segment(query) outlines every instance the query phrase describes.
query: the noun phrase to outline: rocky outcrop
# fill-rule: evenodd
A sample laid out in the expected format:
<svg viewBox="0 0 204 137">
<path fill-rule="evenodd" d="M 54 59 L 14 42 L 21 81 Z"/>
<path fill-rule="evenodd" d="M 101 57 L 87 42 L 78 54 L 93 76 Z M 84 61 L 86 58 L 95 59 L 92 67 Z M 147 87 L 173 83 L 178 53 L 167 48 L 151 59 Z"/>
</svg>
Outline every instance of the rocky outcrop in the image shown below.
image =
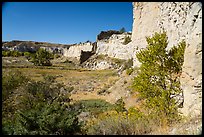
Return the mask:
<svg viewBox="0 0 204 137">
<path fill-rule="evenodd" d="M 187 45 L 184 56 L 184 61 L 181 78 L 180 77 L 181 87 L 183 89 L 184 99 L 184 104 L 181 112 L 186 115 L 201 115 L 202 108 L 202 46 L 202 31 L 202 4 L 198 2 L 137 2 L 133 2 L 133 19 L 132 40 L 131 44 L 133 45 L 133 55 L 134 66 L 139 66 L 140 64 L 135 55 L 137 51 L 141 49 L 146 47 L 147 43 L 145 37 L 150 36 L 156 32 L 162 31 L 164 29 L 167 33 L 169 43 L 167 49 L 170 49 L 173 45 L 177 45 L 180 41 L 184 39 L 186 41 Z"/>
<path fill-rule="evenodd" d="M 106 55 L 110 57 L 122 59 L 129 60 L 127 59 L 131 59 L 133 54 L 132 45 L 128 44 L 126 45 L 123 44 L 125 37 L 131 37 L 131 34 L 127 33 L 122 33 L 124 34 L 113 34 L 107 39 L 98 40 L 97 43 L 97 47 L 96 54 L 99 55 L 101 54 Z"/>
<path fill-rule="evenodd" d="M 190 3 L 190 8 L 188 12 L 187 17 L 189 20 L 186 21 L 186 28 L 187 33 L 186 37 L 186 41 L 188 45 L 185 51 L 184 58 L 184 62 L 182 70 L 183 70 L 180 80 L 182 87 L 184 91 L 184 107 L 181 111 L 186 114 L 195 115 L 201 114 L 202 108 L 202 7 L 201 3 Z"/>
<path fill-rule="evenodd" d="M 108 31 L 101 31 L 100 34 L 97 35 L 97 40 L 108 39 L 114 34 L 121 34 L 121 32 L 120 31 L 110 30 Z"/>
<path fill-rule="evenodd" d="M 75 60 L 75 62 L 81 63 L 83 62 L 91 56 L 92 55 L 95 53 L 96 47 L 94 43 L 88 42 L 87 43 L 77 44 L 63 49 L 63 56 L 67 57 L 71 60 Z M 81 57 L 85 57 L 86 59 L 85 59 Z"/>
<path fill-rule="evenodd" d="M 18 41 L 14 40 L 14 41 L 7 42 L 3 42 L 2 49 L 3 50 L 14 50 L 22 52 L 35 52 L 40 48 L 42 48 L 52 53 L 56 54 L 60 54 L 68 58 L 70 58 L 68 59 L 77 63 L 81 63 L 88 59 L 88 58 L 96 52 L 96 41 L 95 43 L 87 42 L 83 43 L 66 45 L 60 44 L 56 44 L 44 42 L 25 41 Z"/>
<path fill-rule="evenodd" d="M 92 70 L 97 70 L 112 69 L 118 69 L 122 66 L 120 65 L 119 65 L 111 58 L 107 56 L 99 55 L 94 55 L 87 60 L 87 61 L 82 63 L 81 65 L 84 69 L 85 68 Z"/>
<path fill-rule="evenodd" d="M 2 43 L 2 50 L 14 50 L 22 52 L 26 52 L 26 51 L 30 52 L 34 52 L 38 50 L 39 46 L 37 46 L 34 42 L 26 41 L 20 41 L 14 40 L 10 42 L 6 42 Z"/>
</svg>

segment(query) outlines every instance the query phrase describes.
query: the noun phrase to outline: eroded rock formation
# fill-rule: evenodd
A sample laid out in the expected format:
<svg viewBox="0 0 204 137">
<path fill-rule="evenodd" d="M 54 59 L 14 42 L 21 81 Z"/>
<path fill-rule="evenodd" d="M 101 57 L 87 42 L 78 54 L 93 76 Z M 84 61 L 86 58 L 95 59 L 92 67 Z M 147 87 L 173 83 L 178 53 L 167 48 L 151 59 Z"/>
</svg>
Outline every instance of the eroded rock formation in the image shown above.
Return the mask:
<svg viewBox="0 0 204 137">
<path fill-rule="evenodd" d="M 92 54 L 95 53 L 95 45 L 93 43 L 89 42 L 86 43 L 78 44 L 77 44 L 63 49 L 63 56 L 68 57 L 69 59 L 79 63 L 79 64 L 84 61 L 85 61 L 83 57 L 83 60 L 82 57 L 83 55 L 86 59 L 90 58 L 88 56 L 94 55 Z"/>
<path fill-rule="evenodd" d="M 133 20 L 132 39 L 131 46 L 132 44 L 134 66 L 139 66 L 140 64 L 135 56 L 136 52 L 140 50 L 141 48 L 145 48 L 147 44 L 145 36 L 152 36 L 156 32 L 162 31 L 164 29 L 167 33 L 169 43 L 167 48 L 170 49 L 173 45 L 177 45 L 180 41 L 184 39 L 186 41 L 187 45 L 184 56 L 184 61 L 181 78 L 180 76 L 181 87 L 184 93 L 184 105 L 181 111 L 183 114 L 193 116 L 197 115 L 201 115 L 202 109 L 202 45 L 202 3 L 196 2 L 133 2 Z"/>
<path fill-rule="evenodd" d="M 96 54 L 98 55 L 102 54 L 104 55 L 108 55 L 110 57 L 122 59 L 129 60 L 127 59 L 131 59 L 133 54 L 132 45 L 128 44 L 126 45 L 123 43 L 126 37 L 131 37 L 131 34 L 129 33 L 125 33 L 121 34 L 112 34 L 109 38 L 105 39 L 101 39 L 97 41 L 97 47 Z"/>
</svg>

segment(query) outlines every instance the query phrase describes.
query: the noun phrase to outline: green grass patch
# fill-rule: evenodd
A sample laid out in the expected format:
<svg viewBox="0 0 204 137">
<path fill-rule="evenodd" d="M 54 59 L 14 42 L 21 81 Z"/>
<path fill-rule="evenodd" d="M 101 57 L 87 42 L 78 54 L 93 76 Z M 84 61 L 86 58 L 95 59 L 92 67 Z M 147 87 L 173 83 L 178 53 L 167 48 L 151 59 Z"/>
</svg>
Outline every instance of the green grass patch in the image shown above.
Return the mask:
<svg viewBox="0 0 204 137">
<path fill-rule="evenodd" d="M 105 101 L 106 100 L 98 99 L 92 99 L 88 100 L 82 100 L 78 101 L 73 105 L 76 106 L 77 106 L 81 108 L 81 111 L 85 112 L 89 112 L 94 115 L 96 115 L 103 112 L 111 110 L 114 110 L 115 109 L 115 105 Z"/>
</svg>

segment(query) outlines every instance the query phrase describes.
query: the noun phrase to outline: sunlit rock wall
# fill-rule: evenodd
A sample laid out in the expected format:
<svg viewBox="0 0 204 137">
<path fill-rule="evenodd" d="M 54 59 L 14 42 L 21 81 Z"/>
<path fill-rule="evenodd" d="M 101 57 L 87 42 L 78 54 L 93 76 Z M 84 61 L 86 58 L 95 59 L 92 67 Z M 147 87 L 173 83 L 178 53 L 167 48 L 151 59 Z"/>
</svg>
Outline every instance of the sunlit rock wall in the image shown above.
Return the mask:
<svg viewBox="0 0 204 137">
<path fill-rule="evenodd" d="M 169 43 L 167 49 L 170 49 L 173 45 L 177 45 L 177 43 L 184 39 L 186 41 L 187 45 L 184 56 L 184 61 L 182 73 L 180 80 L 182 88 L 184 92 L 184 107 L 180 110 L 186 115 L 201 115 L 202 109 L 202 3 L 196 2 L 133 2 L 133 20 L 132 37 L 133 55 L 134 66 L 139 66 L 140 64 L 135 55 L 141 48 L 145 48 L 147 44 L 145 37 L 150 36 L 155 33 L 163 30 L 167 31 L 168 41 Z"/>
<path fill-rule="evenodd" d="M 79 44 L 68 47 L 63 48 L 63 56 L 70 58 L 72 58 L 76 60 L 76 61 L 80 61 L 80 58 L 82 54 L 82 50 L 84 52 L 95 52 L 94 49 L 95 51 L 94 45 L 91 43 L 82 43 L 84 44 Z"/>
<path fill-rule="evenodd" d="M 113 34 L 110 38 L 106 39 L 98 40 L 97 43 L 97 47 L 96 54 L 100 55 L 101 54 L 106 55 L 110 57 L 122 59 L 128 60 L 126 59 L 131 59 L 133 54 L 132 46 L 128 44 L 126 45 L 123 44 L 125 37 L 131 37 L 131 34 L 125 33 L 121 34 Z"/>
</svg>

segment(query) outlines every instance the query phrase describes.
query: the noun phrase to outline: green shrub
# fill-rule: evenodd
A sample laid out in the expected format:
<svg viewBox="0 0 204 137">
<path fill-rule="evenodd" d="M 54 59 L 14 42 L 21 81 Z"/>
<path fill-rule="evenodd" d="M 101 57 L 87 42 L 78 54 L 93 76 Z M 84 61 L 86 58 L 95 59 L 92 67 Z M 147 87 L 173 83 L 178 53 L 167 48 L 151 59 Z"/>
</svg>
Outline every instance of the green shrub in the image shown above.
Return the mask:
<svg viewBox="0 0 204 137">
<path fill-rule="evenodd" d="M 12 56 L 15 57 L 23 56 L 23 52 L 16 51 L 12 51 Z"/>
<path fill-rule="evenodd" d="M 2 57 L 7 57 L 8 55 L 7 56 L 7 51 L 2 51 Z"/>
<path fill-rule="evenodd" d="M 24 52 L 24 56 L 29 60 L 27 61 L 33 62 L 33 61 L 35 57 L 35 53 L 28 52 Z"/>
<path fill-rule="evenodd" d="M 17 101 L 16 98 L 19 94 L 15 92 L 19 89 L 19 88 L 23 86 L 28 82 L 28 78 L 22 75 L 23 74 L 19 71 L 12 71 L 8 70 L 10 71 L 4 71 L 2 77 L 2 121 L 5 123 L 13 123 L 14 116 L 16 111 L 18 110 L 19 106 L 16 105 Z M 9 119 L 10 121 L 10 122 L 8 121 Z M 11 127 L 10 127 L 11 129 L 13 128 Z M 5 118 L 5 122 L 4 120 Z"/>
<path fill-rule="evenodd" d="M 138 76 L 134 78 L 133 87 L 135 91 L 139 92 L 140 97 L 144 99 L 146 103 L 146 107 L 148 107 L 151 112 L 149 113 L 156 113 L 156 115 L 160 115 L 168 118 L 168 120 L 173 119 L 177 116 L 177 107 L 173 98 L 170 98 L 170 95 L 182 92 L 180 88 L 180 83 L 172 77 L 172 74 L 181 71 L 181 67 L 183 63 L 183 58 L 185 47 L 185 42 L 183 41 L 176 47 L 174 46 L 169 52 L 166 50 L 167 44 L 167 39 L 166 32 L 160 34 L 156 32 L 153 37 L 147 37 L 146 39 L 148 44 L 146 49 L 140 50 L 136 55 L 138 59 L 141 63 L 140 70 Z"/>
<path fill-rule="evenodd" d="M 30 56 L 31 53 L 29 52 L 24 52 L 24 56 Z"/>
<path fill-rule="evenodd" d="M 25 84 L 28 80 L 28 78 L 23 75 L 22 74 L 20 71 L 9 71 L 4 73 L 3 72 L 2 79 L 2 100 L 4 101 L 9 97 L 13 90 L 19 87 L 20 86 Z"/>
<path fill-rule="evenodd" d="M 19 126 L 17 127 L 16 125 L 15 129 L 14 134 L 31 135 L 67 135 L 74 134 L 80 131 L 80 125 L 78 121 L 77 114 L 76 112 L 72 111 L 70 111 L 68 107 L 65 105 L 63 105 L 59 102 L 55 101 L 50 104 L 50 103 L 39 102 L 34 108 L 22 111 L 23 112 L 18 113 L 16 124 Z"/>
<path fill-rule="evenodd" d="M 9 56 L 16 57 L 23 56 L 24 55 L 23 52 L 15 51 L 2 51 L 2 56 L 5 57 L 11 57 Z"/>
<path fill-rule="evenodd" d="M 105 101 L 106 100 L 98 99 L 91 99 L 89 100 L 81 100 L 75 103 L 74 105 L 75 107 L 79 107 L 81 110 L 81 111 L 85 112 L 89 112 L 94 115 L 97 115 L 98 114 L 106 111 L 115 109 L 115 105 Z"/>
<path fill-rule="evenodd" d="M 17 51 L 12 51 L 12 55 L 15 57 L 23 56 L 22 55 L 22 53 Z"/>
<path fill-rule="evenodd" d="M 81 132 L 81 125 L 78 121 L 77 115 L 79 114 L 79 111 L 75 109 L 70 103 L 70 91 L 66 91 L 67 88 L 62 84 L 55 81 L 55 77 L 51 76 L 44 75 L 44 81 L 34 81 L 30 80 L 22 85 L 17 84 L 13 85 L 13 80 L 8 81 L 7 85 L 11 85 L 15 88 L 7 99 L 3 103 L 4 108 L 2 114 L 3 114 L 2 121 L 2 126 L 3 134 L 20 135 L 62 135 L 77 134 Z M 3 91 L 7 87 L 3 85 Z M 14 77 L 16 78 L 16 73 Z"/>
<path fill-rule="evenodd" d="M 51 83 L 55 82 L 55 81 L 57 77 L 55 76 L 43 74 L 42 75 L 45 81 Z"/>
<path fill-rule="evenodd" d="M 11 51 L 6 51 L 7 53 L 7 57 L 8 57 L 12 56 L 11 52 L 12 53 Z"/>
<path fill-rule="evenodd" d="M 126 111 L 125 106 L 125 102 L 124 102 L 122 97 L 116 101 L 115 105 L 115 109 L 119 114 L 119 112 L 123 112 Z"/>
<path fill-rule="evenodd" d="M 32 58 L 30 61 L 34 63 L 34 65 L 39 66 L 51 66 L 52 65 L 50 61 L 50 60 L 54 58 L 53 56 L 54 55 L 44 49 L 40 48 L 39 49 L 36 53 Z"/>
<path fill-rule="evenodd" d="M 131 38 L 129 36 L 125 36 L 123 44 L 126 45 L 131 42 Z"/>
<path fill-rule="evenodd" d="M 134 107 L 130 107 L 128 110 L 128 116 L 135 119 L 145 118 L 145 117 L 144 113 L 139 110 L 139 109 Z"/>
</svg>

